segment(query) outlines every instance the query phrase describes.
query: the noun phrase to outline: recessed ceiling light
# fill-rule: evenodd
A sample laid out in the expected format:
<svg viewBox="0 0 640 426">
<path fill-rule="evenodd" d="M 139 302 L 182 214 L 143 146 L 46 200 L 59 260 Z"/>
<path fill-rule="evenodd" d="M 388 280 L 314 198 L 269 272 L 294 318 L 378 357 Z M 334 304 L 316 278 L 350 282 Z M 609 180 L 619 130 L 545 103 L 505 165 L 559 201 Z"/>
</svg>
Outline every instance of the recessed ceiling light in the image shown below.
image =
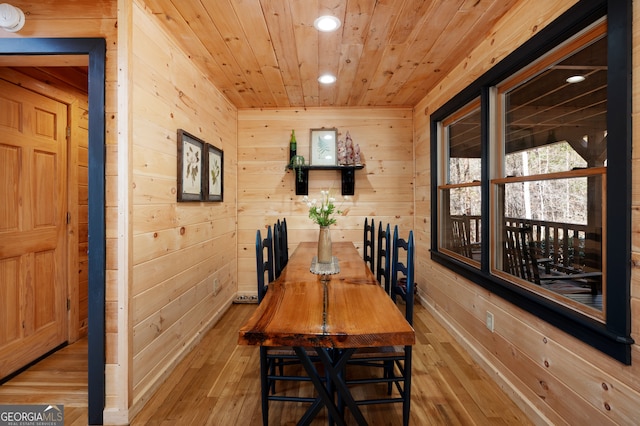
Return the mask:
<svg viewBox="0 0 640 426">
<path fill-rule="evenodd" d="M 328 32 L 337 30 L 340 27 L 341 23 L 339 19 L 333 16 L 321 16 L 314 21 L 314 27 L 318 30 L 324 32 Z"/>
<path fill-rule="evenodd" d="M 581 75 L 575 75 L 567 78 L 566 81 L 569 83 L 576 83 L 583 82 L 585 79 L 585 77 Z"/>
<path fill-rule="evenodd" d="M 331 84 L 335 82 L 336 81 L 336 77 L 334 75 L 328 74 L 322 74 L 318 79 L 319 82 L 323 84 Z"/>
</svg>

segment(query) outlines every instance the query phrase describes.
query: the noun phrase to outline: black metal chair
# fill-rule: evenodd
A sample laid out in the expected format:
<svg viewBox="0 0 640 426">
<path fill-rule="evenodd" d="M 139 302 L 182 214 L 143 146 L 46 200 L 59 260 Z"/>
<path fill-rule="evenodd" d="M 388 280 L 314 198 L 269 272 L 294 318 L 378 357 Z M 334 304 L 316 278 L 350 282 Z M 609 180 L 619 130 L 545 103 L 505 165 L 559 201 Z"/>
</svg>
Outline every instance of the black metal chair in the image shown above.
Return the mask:
<svg viewBox="0 0 640 426">
<path fill-rule="evenodd" d="M 386 229 L 383 230 L 381 221 L 378 228 L 376 262 L 376 276 L 377 280 L 384 288 L 386 293 L 390 295 L 391 261 L 391 240 L 390 225 L 386 224 Z"/>
<path fill-rule="evenodd" d="M 364 229 L 363 259 L 373 273 L 375 270 L 375 229 L 373 217 L 371 220 L 371 224 L 368 223 L 368 218 L 365 218 Z"/>
<path fill-rule="evenodd" d="M 382 369 L 382 377 L 378 374 L 371 377 L 348 379 L 346 381 L 348 385 L 360 385 L 386 383 L 388 397 L 357 400 L 358 405 L 397 403 L 403 403 L 403 425 L 408 425 L 410 412 L 412 346 L 375 347 L 360 349 L 355 352 L 348 365 L 358 365 Z M 407 239 L 401 239 L 398 234 L 398 226 L 394 228 L 393 245 L 393 258 L 391 266 L 391 296 L 394 302 L 399 295 L 405 302 L 405 317 L 409 323 L 413 325 L 414 289 L 414 243 L 413 232 L 411 230 Z M 393 391 L 394 385 L 399 395 L 395 397 Z M 398 283 L 403 281 L 407 283 L 404 288 Z M 404 280 L 400 280 L 399 274 L 403 275 Z"/>
</svg>

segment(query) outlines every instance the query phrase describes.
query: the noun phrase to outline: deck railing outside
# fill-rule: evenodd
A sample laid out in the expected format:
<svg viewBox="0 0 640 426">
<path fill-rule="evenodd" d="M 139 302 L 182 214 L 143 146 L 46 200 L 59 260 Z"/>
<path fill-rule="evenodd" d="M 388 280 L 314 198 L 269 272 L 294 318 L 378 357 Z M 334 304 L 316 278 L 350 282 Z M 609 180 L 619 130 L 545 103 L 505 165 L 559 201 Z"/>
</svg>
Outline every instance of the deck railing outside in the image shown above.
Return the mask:
<svg viewBox="0 0 640 426">
<path fill-rule="evenodd" d="M 540 257 L 551 259 L 546 264 L 548 268 L 554 268 L 561 272 L 572 273 L 580 271 L 597 271 L 602 270 L 601 259 L 601 241 L 600 234 L 591 235 L 587 225 L 509 217 L 505 219 L 505 226 L 531 227 L 537 251 Z M 481 239 L 481 216 L 464 215 L 466 219 L 469 244 L 478 244 Z M 462 216 L 452 216 L 452 218 L 459 218 Z"/>
</svg>

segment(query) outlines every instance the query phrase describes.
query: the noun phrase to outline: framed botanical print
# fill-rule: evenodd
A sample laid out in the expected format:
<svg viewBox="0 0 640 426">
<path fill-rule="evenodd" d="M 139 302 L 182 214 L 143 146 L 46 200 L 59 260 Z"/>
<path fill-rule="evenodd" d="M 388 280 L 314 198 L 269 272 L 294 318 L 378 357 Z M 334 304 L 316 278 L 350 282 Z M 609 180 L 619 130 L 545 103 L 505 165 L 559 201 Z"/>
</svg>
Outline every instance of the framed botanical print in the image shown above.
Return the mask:
<svg viewBox="0 0 640 426">
<path fill-rule="evenodd" d="M 205 182 L 206 180 L 204 201 L 223 201 L 224 162 L 223 151 L 212 145 L 206 143 L 205 169 L 206 173 Z"/>
<path fill-rule="evenodd" d="M 335 166 L 337 163 L 337 128 L 322 128 L 320 129 L 311 129 L 310 140 L 310 166 Z"/>
<path fill-rule="evenodd" d="M 177 197 L 177 202 L 192 201 L 203 201 L 203 181 L 204 151 L 205 143 L 200 139 L 179 128 L 177 134 L 178 143 L 177 162 L 177 184 L 178 188 Z"/>
</svg>

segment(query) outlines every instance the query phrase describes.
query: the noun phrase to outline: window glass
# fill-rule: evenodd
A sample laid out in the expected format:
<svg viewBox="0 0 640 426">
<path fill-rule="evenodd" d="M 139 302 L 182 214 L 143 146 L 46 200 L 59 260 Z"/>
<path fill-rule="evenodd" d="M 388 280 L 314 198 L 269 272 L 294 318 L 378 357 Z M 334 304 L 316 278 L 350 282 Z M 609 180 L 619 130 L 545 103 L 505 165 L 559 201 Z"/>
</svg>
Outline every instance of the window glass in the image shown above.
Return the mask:
<svg viewBox="0 0 640 426">
<path fill-rule="evenodd" d="M 598 318 L 602 317 L 603 309 L 604 274 L 602 253 L 603 249 L 602 224 L 598 215 L 590 215 L 587 207 L 590 192 L 590 182 L 594 185 L 602 179 L 591 177 L 508 182 L 498 185 L 499 198 L 504 200 L 504 216 L 499 225 L 502 254 L 496 258 L 497 270 L 508 274 L 507 278 L 511 281 Z M 554 196 L 540 197 L 539 192 L 548 192 Z M 542 190 L 545 186 L 554 190 Z"/>
<path fill-rule="evenodd" d="M 449 184 L 458 184 L 468 182 L 479 182 L 481 177 L 481 134 L 480 109 L 476 102 L 473 110 L 461 118 L 449 124 L 445 121 L 447 138 L 449 167 L 448 180 Z"/>
<path fill-rule="evenodd" d="M 480 259 L 480 217 L 481 199 L 480 184 L 482 165 L 481 156 L 481 120 L 479 99 L 458 111 L 443 122 L 446 167 L 445 184 L 440 186 L 440 193 L 443 209 L 442 214 L 441 247 L 465 262 L 471 261 L 477 265 Z"/>
<path fill-rule="evenodd" d="M 595 29 L 590 36 L 596 39 L 590 40 L 588 35 L 568 44 L 552 54 L 545 61 L 535 65 L 521 76 L 519 82 L 517 77 L 503 88 L 505 113 L 504 140 L 508 167 L 512 162 L 509 157 L 530 155 L 530 161 L 520 163 L 523 167 L 508 169 L 506 175 L 523 176 L 564 171 L 580 168 L 605 165 L 606 159 L 607 77 L 607 36 L 601 32 L 607 27 L 601 24 L 602 29 Z M 530 77 L 529 72 L 538 72 Z M 555 61 L 548 64 L 544 62 Z"/>
<path fill-rule="evenodd" d="M 602 296 L 606 285 L 603 278 L 603 247 L 602 218 L 605 202 L 603 183 L 606 173 L 607 143 L 607 51 L 606 36 L 597 28 L 561 47 L 502 86 L 498 98 L 504 112 L 502 133 L 504 178 L 494 180 L 497 205 L 496 237 L 501 243 L 494 258 L 496 272 L 517 284 L 597 318 L 603 318 Z"/>
<path fill-rule="evenodd" d="M 505 217 L 522 218 L 541 221 L 562 222 L 578 225 L 586 225 L 588 221 L 588 212 L 587 208 L 589 195 L 588 178 L 584 177 L 576 178 L 539 180 L 518 182 L 505 185 Z"/>
<path fill-rule="evenodd" d="M 536 147 L 515 152 L 509 153 L 505 156 L 505 167 L 507 176 L 526 176 L 557 172 L 587 167 L 587 161 L 577 153 L 567 141 L 552 142 Z M 587 144 L 588 140 L 585 138 L 581 143 Z M 551 133 L 551 140 L 556 139 Z"/>
</svg>

